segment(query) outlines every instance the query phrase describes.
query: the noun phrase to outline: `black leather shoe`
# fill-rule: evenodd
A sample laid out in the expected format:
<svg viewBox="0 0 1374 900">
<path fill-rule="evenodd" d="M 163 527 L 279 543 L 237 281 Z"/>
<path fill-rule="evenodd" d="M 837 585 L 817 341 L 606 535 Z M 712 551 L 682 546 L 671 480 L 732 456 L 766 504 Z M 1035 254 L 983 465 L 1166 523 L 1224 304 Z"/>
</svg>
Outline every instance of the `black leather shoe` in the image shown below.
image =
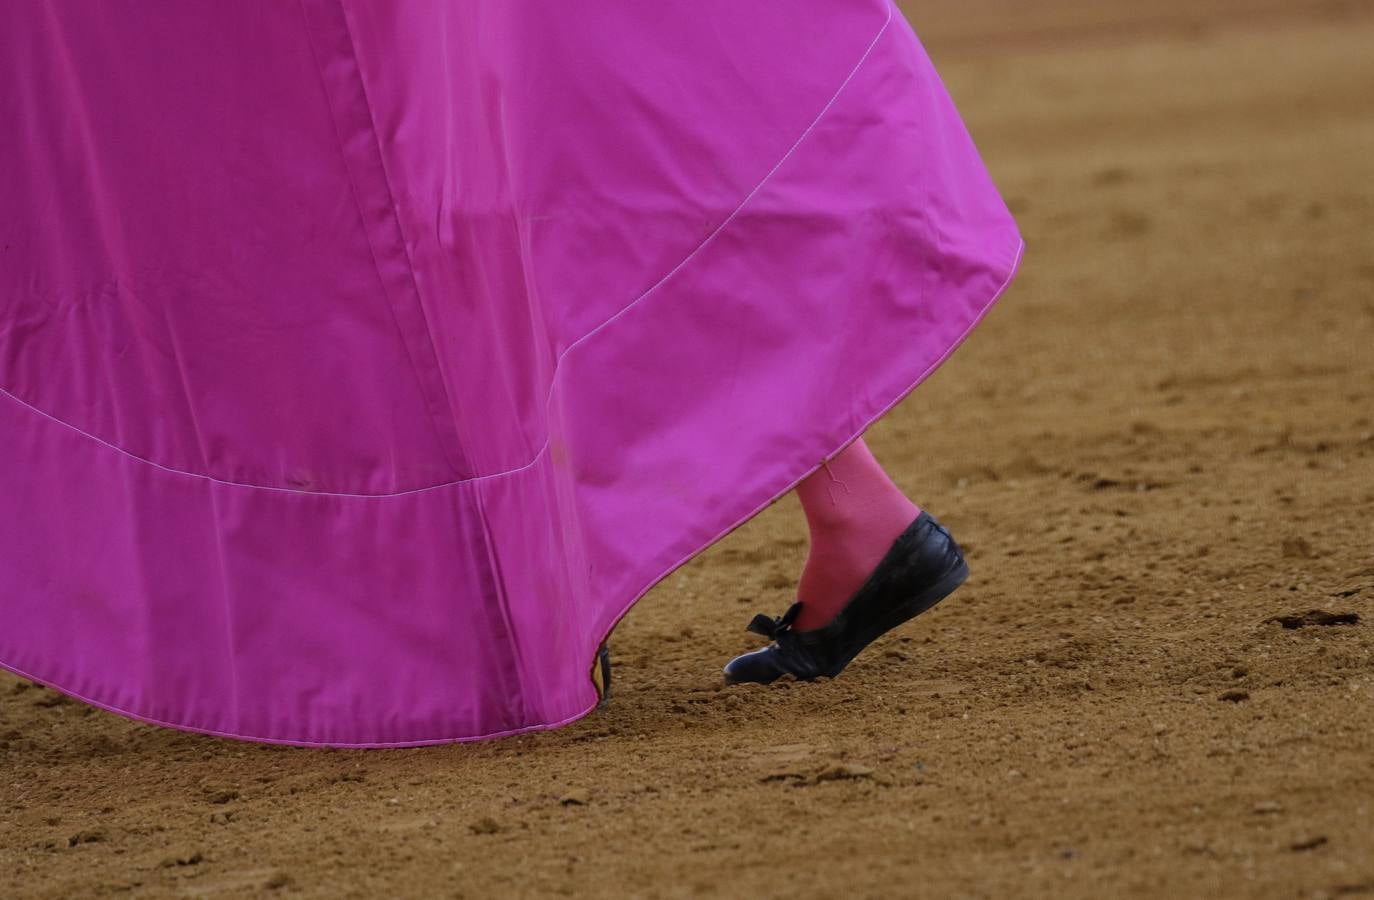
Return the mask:
<svg viewBox="0 0 1374 900">
<path fill-rule="evenodd" d="M 609 703 L 611 692 L 611 662 L 608 644 L 604 643 L 598 649 L 591 671 L 590 676 L 598 696 L 597 708 L 603 708 Z"/>
<path fill-rule="evenodd" d="M 855 656 L 880 635 L 936 605 L 966 580 L 969 569 L 960 549 L 946 529 L 924 510 L 893 544 L 870 576 L 831 622 L 819 629 L 799 631 L 791 627 L 803 605 L 795 602 L 781 618 L 757 615 L 747 628 L 774 641 L 766 648 L 734 658 L 723 670 L 728 683 L 769 683 L 786 674 L 801 680 L 837 676 Z"/>
</svg>

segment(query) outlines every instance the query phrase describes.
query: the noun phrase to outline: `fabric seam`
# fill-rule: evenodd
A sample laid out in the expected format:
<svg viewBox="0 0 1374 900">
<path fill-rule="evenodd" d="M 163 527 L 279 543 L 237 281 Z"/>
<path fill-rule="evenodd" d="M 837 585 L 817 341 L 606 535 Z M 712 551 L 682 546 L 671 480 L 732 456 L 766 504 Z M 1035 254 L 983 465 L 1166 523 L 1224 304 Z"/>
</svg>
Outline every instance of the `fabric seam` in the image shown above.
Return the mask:
<svg viewBox="0 0 1374 900">
<path fill-rule="evenodd" d="M 795 153 L 820 124 L 867 61 L 890 25 L 894 14 L 889 4 L 887 17 L 860 57 L 820 111 L 783 155 L 722 222 L 679 262 L 649 287 L 620 309 L 564 348 L 555 363 L 544 405 L 545 413 L 552 399 L 564 358 L 573 350 L 653 294 L 719 237 Z M 551 436 L 546 434 L 543 444 L 526 464 L 503 471 L 478 475 L 396 492 L 368 493 L 314 491 L 235 481 L 164 465 L 131 452 L 44 411 L 0 387 L 0 393 L 49 420 L 97 442 L 129 458 L 168 473 L 232 487 L 308 496 L 366 499 L 384 499 L 422 493 L 515 474 L 531 468 L 548 452 Z M 401 228 L 384 162 L 382 166 L 393 214 Z M 406 248 L 410 276 L 419 300 L 419 294 L 409 253 Z M 372 122 L 372 110 L 368 102 L 368 119 Z M 426 326 L 432 348 L 434 339 Z M 376 141 L 375 121 L 371 130 Z M 440 433 L 441 447 L 445 443 Z M 412 357 L 412 367 L 417 368 Z"/>
<path fill-rule="evenodd" d="M 306 7 L 306 0 L 299 0 L 298 4 L 304 20 L 307 38 L 336 140 L 336 146 L 348 180 L 349 189 L 367 245 L 374 272 L 385 298 L 387 308 L 416 382 L 416 387 L 425 406 L 436 441 L 449 467 L 456 470 L 453 454 L 434 410 L 429 408 L 431 404 L 430 393 L 420 372 L 420 366 L 399 316 L 378 256 L 378 250 L 364 212 L 354 166 L 349 157 L 341 131 L 334 93 L 326 79 L 314 33 L 316 27 L 311 22 L 311 16 Z M 228 485 L 272 490 L 274 486 L 231 481 L 204 474 L 162 465 L 132 453 L 95 436 L 88 435 L 132 458 L 174 473 L 203 478 Z M 375 123 L 359 68 L 359 80 L 368 114 L 369 128 L 376 143 Z M 383 162 L 382 167 L 389 206 L 394 206 L 394 196 Z M 441 380 L 443 407 L 439 412 L 451 411 L 446 389 Z M 353 39 L 345 19 L 344 25 L 356 66 L 356 53 L 353 49 Z M 315 493 L 296 489 L 279 489 L 289 493 Z M 413 270 L 407 253 L 407 264 L 413 282 Z M 432 346 L 432 336 L 428 336 L 428 320 L 425 318 L 427 335 Z M 83 434 L 88 434 L 75 426 L 69 426 Z M 341 6 L 338 13 L 343 17 L 343 11 Z M 420 294 L 416 286 L 417 301 Z"/>
<path fill-rule="evenodd" d="M 358 81 L 368 119 L 370 136 L 376 149 L 383 182 L 387 192 L 388 207 L 399 236 L 406 263 L 406 270 L 417 304 L 435 371 L 443 405 L 443 410 L 451 419 L 453 415 L 453 404 L 439 359 L 439 352 L 425 307 L 399 206 L 381 143 L 375 115 L 348 14 L 343 0 L 339 0 L 338 4 L 344 31 L 347 36 L 353 61 L 358 73 Z M 452 455 L 461 461 L 464 457 L 455 427 L 445 428 L 436 423 L 440 441 L 446 456 Z M 452 447 L 447 446 L 450 439 L 454 442 Z"/>
<path fill-rule="evenodd" d="M 586 717 L 598 708 L 600 699 L 590 682 L 593 698 L 584 710 L 554 722 L 535 724 L 478 735 L 422 739 L 410 741 L 336 742 L 266 738 L 162 720 L 99 701 L 45 679 L 36 677 L 0 659 L 0 668 L 37 683 L 46 685 L 88 704 L 131 719 L 158 726 L 223 738 L 270 744 L 314 748 L 363 749 L 398 749 L 456 743 L 466 743 L 557 729 Z M 861 435 L 871 424 L 884 416 L 923 382 L 950 357 L 982 321 L 1005 292 L 1019 269 L 1026 243 L 1018 237 L 1015 252 L 1006 274 L 999 287 L 994 290 L 957 340 L 890 402 L 869 417 L 855 434 L 840 443 L 836 450 L 826 456 L 827 460 Z M 674 571 L 775 502 L 823 464 L 818 463 L 791 479 L 783 489 L 771 492 L 766 500 L 758 505 L 653 577 L 625 605 L 593 648 L 598 648 L 605 643 L 622 618 L 655 586 Z"/>
<path fill-rule="evenodd" d="M 1008 264 L 1005 276 L 958 337 L 903 390 L 888 403 L 868 417 L 850 437 L 842 441 L 835 450 L 824 456 L 822 460 L 793 479 L 782 489 L 773 493 L 764 501 L 680 558 L 646 583 L 611 621 L 610 625 L 594 645 L 594 653 L 609 640 L 611 634 L 619 623 L 650 590 L 678 569 L 794 489 L 801 481 L 823 467 L 831 459 L 850 444 L 862 436 L 867 429 L 901 402 L 938 369 L 957 351 L 1002 297 L 1019 271 L 1025 253 L 1025 241 L 1018 235 L 1015 250 Z"/>
</svg>

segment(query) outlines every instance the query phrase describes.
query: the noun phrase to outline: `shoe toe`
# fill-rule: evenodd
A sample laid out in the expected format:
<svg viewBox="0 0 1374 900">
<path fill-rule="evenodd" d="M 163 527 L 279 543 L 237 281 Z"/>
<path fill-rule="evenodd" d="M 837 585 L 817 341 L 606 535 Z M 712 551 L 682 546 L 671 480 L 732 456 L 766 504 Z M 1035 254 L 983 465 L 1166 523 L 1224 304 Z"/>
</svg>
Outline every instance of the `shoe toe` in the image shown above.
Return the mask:
<svg viewBox="0 0 1374 900">
<path fill-rule="evenodd" d="M 730 683 L 770 683 L 784 673 L 777 660 L 777 645 L 771 645 L 760 650 L 739 656 L 729 662 L 724 669 L 725 678 Z"/>
</svg>

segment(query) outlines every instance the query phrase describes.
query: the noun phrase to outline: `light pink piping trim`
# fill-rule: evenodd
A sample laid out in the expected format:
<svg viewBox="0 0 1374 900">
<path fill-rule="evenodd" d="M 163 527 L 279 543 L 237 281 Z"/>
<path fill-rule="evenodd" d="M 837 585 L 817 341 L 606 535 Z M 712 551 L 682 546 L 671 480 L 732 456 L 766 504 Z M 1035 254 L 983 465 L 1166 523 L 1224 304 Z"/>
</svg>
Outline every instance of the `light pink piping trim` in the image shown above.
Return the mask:
<svg viewBox="0 0 1374 900">
<path fill-rule="evenodd" d="M 887 18 L 860 58 L 822 109 L 786 152 L 727 217 L 682 260 L 666 274 L 637 297 L 610 317 L 564 348 L 556 361 L 548 395 L 545 402 L 546 413 L 566 355 L 655 292 L 717 238 L 738 216 L 749 202 L 756 196 L 818 126 L 865 63 L 890 25 L 894 9 L 889 5 Z M 507 476 L 532 468 L 548 451 L 550 439 L 547 435 L 545 441 L 527 464 L 500 472 L 473 476 L 428 486 L 390 493 L 360 493 L 313 491 L 225 480 L 208 475 L 167 466 L 137 455 L 83 430 L 36 407 L 0 387 L 0 394 L 54 422 L 103 445 L 127 457 L 171 474 L 199 479 L 226 486 L 294 494 L 347 498 L 383 499 L 427 492 L 466 483 Z"/>
<path fill-rule="evenodd" d="M 22 677 L 57 690 L 87 704 L 130 719 L 179 731 L 258 743 L 313 748 L 360 749 L 401 749 L 445 744 L 474 742 L 556 729 L 580 720 L 595 710 L 600 701 L 590 683 L 593 700 L 586 709 L 562 720 L 476 736 L 428 739 L 415 741 L 354 743 L 292 740 L 257 737 L 162 721 L 95 700 L 0 661 L 0 667 Z M 963 333 L 941 357 L 924 370 L 916 380 L 893 400 L 870 418 L 857 432 L 840 444 L 826 459 L 862 435 L 865 430 L 902 400 L 940 366 L 965 340 L 992 308 L 1011 282 L 1019 267 L 1026 245 L 1021 241 L 1007 276 Z M 654 577 L 628 602 L 592 650 L 591 657 L 633 606 L 652 588 L 674 571 L 784 495 L 823 464 L 818 463 L 793 480 L 781 490 Z"/>
<path fill-rule="evenodd" d="M 695 550 L 688 553 L 651 580 L 637 593 L 614 619 L 610 627 L 593 648 L 593 655 L 608 638 L 620 621 L 647 592 L 674 571 L 791 491 L 803 480 L 821 468 L 841 450 L 860 437 L 874 423 L 900 402 L 942 365 L 961 345 L 986 316 L 1004 293 L 1018 272 L 1025 250 L 1025 241 L 1018 239 L 1017 249 L 1006 276 L 968 326 L 943 354 L 920 374 L 912 383 L 889 403 L 869 418 L 859 429 L 819 462 L 791 481 L 783 490 L 779 491 L 729 526 L 725 527 Z"/>
<path fill-rule="evenodd" d="M 419 741 L 347 743 L 300 741 L 257 737 L 167 722 L 132 712 L 85 696 L 34 676 L 0 661 L 0 667 L 22 677 L 58 690 L 85 703 L 133 720 L 180 731 L 268 744 L 314 748 L 363 749 L 395 749 L 480 741 L 556 729 L 579 720 L 598 708 L 599 696 L 585 710 L 559 721 L 469 737 L 428 739 Z M 892 401 L 871 417 L 857 432 L 841 443 L 836 452 L 856 439 L 927 378 L 958 348 L 992 308 L 1011 282 L 1019 268 L 1025 247 L 1022 240 L 1007 276 L 975 318 L 948 350 Z M 632 598 L 615 618 L 611 627 L 593 649 L 593 655 L 631 608 L 651 589 L 670 574 L 794 488 L 803 479 L 819 469 L 825 463 L 818 463 L 790 482 L 786 488 L 778 492 L 654 577 Z"/>
<path fill-rule="evenodd" d="M 350 743 L 318 741 L 302 741 L 257 737 L 168 722 L 126 710 L 110 704 L 94 700 L 49 681 L 29 674 L 0 660 L 0 668 L 33 682 L 58 691 L 82 702 L 128 719 L 181 732 L 257 743 L 318 749 L 398 749 L 489 740 L 535 732 L 556 729 L 582 718 L 594 709 L 596 704 L 589 709 L 557 722 L 529 726 L 465 738 L 441 738 L 403 742 L 384 742 Z"/>
</svg>

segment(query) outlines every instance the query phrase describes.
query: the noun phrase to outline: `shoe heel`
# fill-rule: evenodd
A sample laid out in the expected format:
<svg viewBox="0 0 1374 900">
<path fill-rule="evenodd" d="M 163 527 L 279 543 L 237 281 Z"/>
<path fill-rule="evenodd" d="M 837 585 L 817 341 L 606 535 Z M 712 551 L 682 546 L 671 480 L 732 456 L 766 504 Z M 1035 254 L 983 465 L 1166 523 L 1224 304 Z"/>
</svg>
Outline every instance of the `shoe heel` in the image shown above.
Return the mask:
<svg viewBox="0 0 1374 900">
<path fill-rule="evenodd" d="M 603 643 L 598 650 L 591 669 L 590 677 L 598 695 L 597 709 L 603 708 L 609 703 L 611 694 L 611 663 L 608 645 Z"/>
<path fill-rule="evenodd" d="M 929 610 L 951 594 L 968 579 L 970 572 L 967 562 L 961 555 L 957 563 L 936 582 L 930 585 L 906 602 L 895 608 L 890 615 L 891 623 L 886 625 L 887 630 L 903 623 Z"/>
</svg>

